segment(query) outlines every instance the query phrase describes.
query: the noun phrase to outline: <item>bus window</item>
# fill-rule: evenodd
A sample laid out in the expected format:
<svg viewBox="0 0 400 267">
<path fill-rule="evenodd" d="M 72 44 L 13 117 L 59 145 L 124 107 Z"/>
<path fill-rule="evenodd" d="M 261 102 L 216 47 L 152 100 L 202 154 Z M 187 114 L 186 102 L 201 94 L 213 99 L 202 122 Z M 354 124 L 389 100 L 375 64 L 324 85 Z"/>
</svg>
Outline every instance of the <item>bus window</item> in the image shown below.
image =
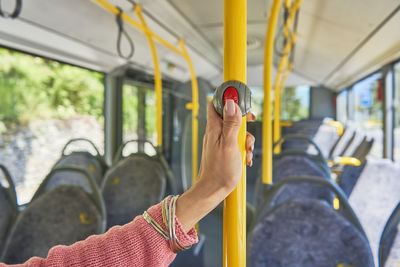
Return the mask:
<svg viewBox="0 0 400 267">
<path fill-rule="evenodd" d="M 17 196 L 19 204 L 27 203 L 31 198 L 39 185 L 59 158 L 64 145 L 72 138 L 86 138 L 92 141 L 103 154 L 104 149 L 103 110 L 104 87 L 102 74 L 50 60 L 18 52 L 0 48 L 0 162 L 8 168 L 16 185 Z M 67 153 L 71 151 L 80 149 L 95 153 L 90 146 L 80 142 L 74 144 Z"/>
<path fill-rule="evenodd" d="M 336 108 L 337 120 L 341 122 L 342 123 L 346 123 L 346 122 L 348 118 L 347 110 L 348 100 L 348 90 L 346 89 L 339 93 L 336 100 Z"/>
<path fill-rule="evenodd" d="M 261 87 L 251 87 L 252 97 L 252 111 L 256 116 L 256 120 L 261 122 L 262 121 L 263 105 L 263 93 L 264 95 L 263 88 Z"/>
<path fill-rule="evenodd" d="M 396 161 L 400 161 L 400 62 L 394 66 L 395 88 L 395 108 L 396 106 L 395 112 L 394 133 L 394 160 Z"/>
<path fill-rule="evenodd" d="M 354 112 L 353 116 L 355 124 L 359 129 L 363 129 L 367 135 L 374 138 L 374 144 L 370 153 L 370 155 L 378 157 L 383 157 L 383 151 L 383 98 L 382 77 L 381 73 L 376 73 L 360 81 L 353 86 L 352 98 L 354 107 Z"/>
<path fill-rule="evenodd" d="M 281 103 L 282 103 L 281 118 L 282 121 L 296 121 L 309 118 L 310 104 L 310 86 L 298 86 L 296 87 L 286 87 L 283 93 Z"/>
<path fill-rule="evenodd" d="M 155 114 L 156 110 L 155 97 L 155 91 L 142 86 L 137 86 L 125 84 L 123 88 L 123 141 L 134 140 L 138 139 L 151 141 L 152 144 L 156 144 L 157 139 L 156 128 L 156 118 Z M 139 148 L 137 143 L 128 144 L 124 155 L 137 151 Z M 143 144 L 144 153 L 145 152 L 150 155 L 155 155 L 154 150 L 150 144 Z"/>
</svg>

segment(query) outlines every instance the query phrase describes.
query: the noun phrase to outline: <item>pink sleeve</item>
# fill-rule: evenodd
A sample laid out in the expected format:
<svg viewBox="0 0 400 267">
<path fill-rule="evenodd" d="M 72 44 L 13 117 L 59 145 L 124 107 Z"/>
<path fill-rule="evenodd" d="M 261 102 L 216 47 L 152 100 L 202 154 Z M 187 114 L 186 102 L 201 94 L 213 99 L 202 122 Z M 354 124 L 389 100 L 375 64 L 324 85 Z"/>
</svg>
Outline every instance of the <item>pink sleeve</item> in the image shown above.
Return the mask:
<svg viewBox="0 0 400 267">
<path fill-rule="evenodd" d="M 91 236 L 70 246 L 55 246 L 49 252 L 47 258 L 43 258 L 33 257 L 23 264 L 15 265 L 22 267 L 42 267 L 69 266 L 67 267 L 89 266 L 94 267 L 99 266 L 136 266 L 157 267 L 168 266 L 174 259 L 176 255 L 170 248 L 166 240 L 151 226 L 146 222 L 142 216 L 137 216 L 133 221 L 123 226 L 116 226 L 112 228 L 104 234 Z M 176 217 L 176 235 L 180 242 L 184 246 L 189 246 L 198 242 L 197 234 L 194 228 L 186 234 Z M 164 225 L 162 221 L 161 210 L 161 203 L 151 207 L 148 211 L 151 217 L 157 221 L 160 225 Z M 0 263 L 0 267 L 6 267 L 7 265 Z"/>
</svg>

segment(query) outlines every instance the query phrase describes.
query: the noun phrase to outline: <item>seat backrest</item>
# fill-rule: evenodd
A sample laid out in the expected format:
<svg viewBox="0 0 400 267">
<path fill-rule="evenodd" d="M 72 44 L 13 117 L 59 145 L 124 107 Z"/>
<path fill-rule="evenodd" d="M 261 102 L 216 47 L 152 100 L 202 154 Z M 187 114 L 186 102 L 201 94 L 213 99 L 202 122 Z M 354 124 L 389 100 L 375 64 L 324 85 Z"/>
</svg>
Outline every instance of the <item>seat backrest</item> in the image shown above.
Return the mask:
<svg viewBox="0 0 400 267">
<path fill-rule="evenodd" d="M 85 138 L 75 138 L 68 141 L 62 150 L 61 157 L 59 161 L 55 165 L 55 167 L 68 166 L 73 166 L 81 168 L 86 170 L 90 174 L 94 177 L 95 181 L 100 185 L 104 174 L 107 168 L 107 166 L 103 158 L 95 144 L 91 141 Z M 67 150 L 72 144 L 79 142 L 84 142 L 88 144 L 92 147 L 96 154 L 92 154 L 87 151 L 82 151 L 80 150 L 76 151 L 72 151 L 72 153 L 67 154 Z"/>
<path fill-rule="evenodd" d="M 339 185 L 348 197 L 350 196 L 358 180 L 366 165 L 366 161 L 359 166 L 346 166 L 343 171 L 343 172 L 338 179 L 338 183 Z"/>
<path fill-rule="evenodd" d="M 330 154 L 329 158 L 333 158 L 337 156 L 341 156 L 344 154 L 343 153 L 352 142 L 356 136 L 356 132 L 354 126 L 352 125 L 347 125 L 343 134 L 341 137 L 338 141 L 336 145 L 332 150 L 330 153 Z"/>
<path fill-rule="evenodd" d="M 256 223 L 250 232 L 248 244 L 248 260 L 251 266 L 255 267 L 302 266 L 337 266 L 342 263 L 345 266 L 357 266 L 370 267 L 374 266 L 372 255 L 368 242 L 364 235 L 351 223 L 347 219 L 320 200 L 304 199 L 291 199 L 281 204 L 273 209 Z"/>
<path fill-rule="evenodd" d="M 329 158 L 330 152 L 332 148 L 335 144 L 339 137 L 337 128 L 325 123 L 319 126 L 317 133 L 312 137 L 315 143 L 318 145 L 322 152 L 325 158 Z M 311 149 L 313 148 L 308 148 Z"/>
<path fill-rule="evenodd" d="M 58 244 L 69 245 L 86 238 L 91 235 L 103 233 L 105 229 L 101 212 L 91 197 L 81 187 L 72 185 L 59 185 L 54 188 L 46 192 L 35 199 L 20 213 L 7 240 L 6 246 L 1 260 L 10 264 L 22 263 L 33 256 L 46 257 L 50 248 Z"/>
<path fill-rule="evenodd" d="M 385 226 L 381 236 L 379 247 L 379 267 L 390 266 L 394 266 L 399 265 L 400 261 L 400 206 L 400 202 L 399 202 L 389 218 Z"/>
<path fill-rule="evenodd" d="M 134 154 L 121 160 L 109 169 L 105 175 L 102 186 L 102 193 L 105 201 L 107 212 L 107 222 L 108 228 L 117 225 L 122 225 L 131 221 L 135 216 L 139 215 L 152 205 L 161 201 L 164 196 L 166 188 L 166 173 L 158 160 L 143 154 Z"/>
<path fill-rule="evenodd" d="M 350 139 L 346 147 L 340 156 L 351 157 L 362 142 L 365 138 L 365 136 L 361 131 L 357 130 L 356 130 L 353 137 Z"/>
<path fill-rule="evenodd" d="M 322 179 L 330 179 L 330 176 L 316 163 L 304 156 L 298 155 L 288 155 L 275 160 L 273 164 L 273 183 L 276 183 L 285 178 L 291 176 L 302 176 L 302 175 L 319 177 Z M 289 199 L 297 197 L 300 198 L 313 198 L 327 201 L 327 202 L 332 204 L 333 196 L 329 189 L 326 188 L 319 185 L 311 185 L 307 183 L 303 183 L 301 184 L 295 184 L 286 186 L 277 198 L 275 203 L 280 203 Z"/>
<path fill-rule="evenodd" d="M 2 176 L 0 174 L 0 254 L 0 256 L 4 247 L 8 232 L 18 213 L 16 198 L 15 187 L 10 175 L 6 167 L 0 164 L 0 172 L 4 175 Z M 5 178 L 1 180 L 1 177 Z"/>
<path fill-rule="evenodd" d="M 59 160 L 55 165 L 55 167 L 69 166 L 73 166 L 78 167 L 84 169 L 91 175 L 92 175 L 96 182 L 100 185 L 104 174 L 104 170 L 103 166 L 97 158 L 91 154 L 87 152 L 73 152 L 70 154 L 62 156 Z"/>
<path fill-rule="evenodd" d="M 400 166 L 387 159 L 375 159 L 371 160 L 367 160 L 358 180 L 354 187 L 349 199 L 350 204 L 354 207 L 354 211 L 360 219 L 367 235 L 377 264 L 377 253 L 381 234 L 386 222 L 386 220 L 400 201 Z"/>
<path fill-rule="evenodd" d="M 364 162 L 365 161 L 367 156 L 371 150 L 374 143 L 374 139 L 372 138 L 365 137 L 363 140 L 353 153 L 352 156 L 358 159 L 362 162 Z"/>
</svg>

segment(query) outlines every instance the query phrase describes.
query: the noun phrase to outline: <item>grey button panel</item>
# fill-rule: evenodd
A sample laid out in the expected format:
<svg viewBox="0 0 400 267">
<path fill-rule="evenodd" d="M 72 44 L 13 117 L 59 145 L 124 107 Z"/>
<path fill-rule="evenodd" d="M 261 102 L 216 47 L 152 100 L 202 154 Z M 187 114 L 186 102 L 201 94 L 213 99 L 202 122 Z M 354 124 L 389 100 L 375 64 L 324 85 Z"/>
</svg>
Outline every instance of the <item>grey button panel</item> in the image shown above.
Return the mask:
<svg viewBox="0 0 400 267">
<path fill-rule="evenodd" d="M 217 87 L 214 93 L 213 102 L 213 104 L 218 114 L 223 115 L 223 107 L 224 109 L 223 98 L 224 94 L 227 88 L 232 87 L 236 88 L 236 89 L 238 93 L 238 104 L 241 110 L 242 114 L 242 116 L 244 116 L 250 111 L 251 107 L 251 91 L 247 86 L 247 85 L 239 81 L 236 81 L 233 80 L 225 82 L 224 83 Z"/>
</svg>

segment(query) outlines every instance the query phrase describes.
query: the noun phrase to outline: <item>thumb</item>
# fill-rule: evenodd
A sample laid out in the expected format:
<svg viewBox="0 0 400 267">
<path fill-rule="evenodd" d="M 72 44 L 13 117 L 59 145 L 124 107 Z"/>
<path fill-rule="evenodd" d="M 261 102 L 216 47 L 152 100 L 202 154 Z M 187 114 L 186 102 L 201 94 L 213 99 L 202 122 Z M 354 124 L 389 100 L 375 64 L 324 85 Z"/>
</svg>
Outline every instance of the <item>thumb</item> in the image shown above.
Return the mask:
<svg viewBox="0 0 400 267">
<path fill-rule="evenodd" d="M 237 140 L 239 131 L 241 124 L 242 118 L 240 109 L 238 105 L 231 99 L 227 99 L 224 107 L 223 122 L 223 127 L 222 132 L 224 140 L 224 142 L 226 142 L 229 144 L 237 144 Z"/>
</svg>

